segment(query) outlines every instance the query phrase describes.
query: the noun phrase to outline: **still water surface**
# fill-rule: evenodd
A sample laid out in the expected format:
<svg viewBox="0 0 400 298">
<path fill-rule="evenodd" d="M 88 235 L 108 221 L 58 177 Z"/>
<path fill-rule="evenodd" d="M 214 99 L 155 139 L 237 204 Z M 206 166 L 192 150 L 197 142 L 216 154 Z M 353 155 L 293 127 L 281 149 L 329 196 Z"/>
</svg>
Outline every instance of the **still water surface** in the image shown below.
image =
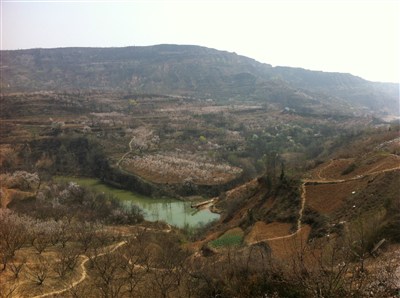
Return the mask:
<svg viewBox="0 0 400 298">
<path fill-rule="evenodd" d="M 180 228 L 187 226 L 192 227 L 197 227 L 208 222 L 219 219 L 219 215 L 211 212 L 207 209 L 197 210 L 190 207 L 190 202 L 186 202 L 175 199 L 159 198 L 154 198 L 143 196 L 133 192 L 116 188 L 105 184 L 96 179 L 86 178 L 64 177 L 59 177 L 59 180 L 68 181 L 73 181 L 79 184 L 79 185 L 88 187 L 97 191 L 111 194 L 118 198 L 128 208 L 132 205 L 136 205 L 144 211 L 145 219 L 149 221 L 156 221 L 161 220 Z"/>
</svg>

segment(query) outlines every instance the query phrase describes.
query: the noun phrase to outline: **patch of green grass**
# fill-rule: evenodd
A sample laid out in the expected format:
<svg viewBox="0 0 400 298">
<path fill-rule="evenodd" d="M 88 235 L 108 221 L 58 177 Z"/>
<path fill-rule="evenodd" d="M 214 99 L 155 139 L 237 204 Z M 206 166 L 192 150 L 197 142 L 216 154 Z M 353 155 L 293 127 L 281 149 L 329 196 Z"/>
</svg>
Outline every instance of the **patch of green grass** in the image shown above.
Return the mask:
<svg viewBox="0 0 400 298">
<path fill-rule="evenodd" d="M 240 229 L 236 228 L 228 231 L 221 236 L 217 239 L 210 242 L 209 244 L 211 247 L 218 248 L 226 247 L 239 246 L 242 244 L 243 240 L 244 232 Z"/>
<path fill-rule="evenodd" d="M 101 193 L 102 192 L 112 195 L 121 200 L 148 200 L 149 198 L 133 192 L 117 188 L 104 184 L 97 179 L 93 178 L 77 177 L 61 176 L 57 176 L 53 178 L 57 182 L 67 182 L 71 181 L 76 183 L 81 186 L 89 188 Z"/>
</svg>

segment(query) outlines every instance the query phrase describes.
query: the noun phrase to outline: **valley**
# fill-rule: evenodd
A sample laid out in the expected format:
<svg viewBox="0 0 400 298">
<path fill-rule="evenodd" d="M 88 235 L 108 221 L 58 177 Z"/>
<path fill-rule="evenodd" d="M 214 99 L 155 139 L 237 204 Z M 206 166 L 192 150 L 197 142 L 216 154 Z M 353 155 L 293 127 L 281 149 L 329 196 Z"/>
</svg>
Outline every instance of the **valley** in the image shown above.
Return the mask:
<svg viewBox="0 0 400 298">
<path fill-rule="evenodd" d="M 316 72 L 293 68 L 275 67 L 232 53 L 194 46 L 159 45 L 152 47 L 137 47 L 106 49 L 38 49 L 18 51 L 2 51 L 2 74 L 0 106 L 0 203 L 0 297 L 350 297 L 396 297 L 399 282 L 399 234 L 400 128 L 398 120 L 398 85 L 371 82 L 346 74 Z"/>
</svg>

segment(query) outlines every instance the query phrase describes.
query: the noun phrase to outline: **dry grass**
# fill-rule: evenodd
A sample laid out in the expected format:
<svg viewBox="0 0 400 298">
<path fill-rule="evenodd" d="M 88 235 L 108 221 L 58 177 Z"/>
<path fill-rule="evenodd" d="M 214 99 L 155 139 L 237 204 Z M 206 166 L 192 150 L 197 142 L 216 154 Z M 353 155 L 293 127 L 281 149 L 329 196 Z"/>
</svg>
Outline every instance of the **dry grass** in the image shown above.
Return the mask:
<svg viewBox="0 0 400 298">
<path fill-rule="evenodd" d="M 280 238 L 276 238 L 273 240 L 266 240 L 272 252 L 272 256 L 277 259 L 288 260 L 292 256 L 296 254 L 302 250 L 306 246 L 309 235 L 311 231 L 311 227 L 307 225 L 303 225 L 299 231 L 290 237 Z"/>
<path fill-rule="evenodd" d="M 330 214 L 339 209 L 345 200 L 350 198 L 356 193 L 366 188 L 368 184 L 369 178 L 367 177 L 380 173 L 395 170 L 400 168 L 400 156 L 389 154 L 375 154 L 357 161 L 358 166 L 351 172 L 346 175 L 341 174 L 349 165 L 355 162 L 355 159 L 350 159 L 332 160 L 321 165 L 313 171 L 311 176 L 315 179 L 316 183 L 326 181 L 333 181 L 329 183 L 310 184 L 306 185 L 307 205 L 318 212 L 324 214 Z M 339 181 L 345 181 L 339 183 Z"/>
<path fill-rule="evenodd" d="M 246 183 L 226 192 L 226 198 L 229 202 L 229 200 L 233 200 L 245 197 L 254 192 L 259 186 L 257 179 L 254 179 Z"/>
<path fill-rule="evenodd" d="M 324 180 L 339 179 L 343 179 L 342 175 L 341 177 L 341 172 L 354 162 L 354 159 L 340 159 L 336 160 L 332 160 L 327 163 L 324 163 L 319 166 L 311 172 L 311 179 L 319 180 L 318 179 Z"/>
<path fill-rule="evenodd" d="M 57 273 L 57 269 L 60 262 L 60 253 L 63 249 L 60 244 L 48 246 L 45 251 L 40 254 L 31 246 L 27 246 L 17 251 L 15 256 L 4 271 L 0 271 L 0 297 L 17 297 L 72 297 L 71 293 L 75 292 L 82 291 L 81 287 L 88 287 L 93 289 L 92 279 L 93 277 L 90 268 L 88 255 L 94 258 L 100 258 L 104 255 L 108 254 L 112 254 L 125 245 L 128 242 L 115 239 L 113 241 L 106 243 L 101 246 L 91 248 L 85 253 L 81 251 L 76 264 L 72 270 L 67 270 L 65 275 L 61 276 Z M 128 239 L 132 237 L 132 233 L 137 234 L 140 227 L 120 227 L 108 226 L 103 231 L 114 236 L 118 234 Z M 23 264 L 20 274 L 16 277 L 13 272 L 13 265 L 18 265 Z M 38 284 L 37 276 L 42 269 L 46 276 L 42 284 Z M 79 250 L 79 243 L 71 241 L 66 245 L 67 249 L 75 248 Z M 80 297 L 98 297 L 98 295 L 87 293 Z M 11 289 L 13 291 L 11 296 L 6 295 Z M 148 230 L 148 233 L 153 233 L 151 229 L 142 228 Z"/>
<path fill-rule="evenodd" d="M 400 156 L 394 155 L 375 155 L 370 158 L 366 159 L 360 167 L 354 171 L 354 175 L 362 175 L 371 174 L 382 171 L 386 171 L 392 169 L 394 169 L 400 167 Z"/>
<path fill-rule="evenodd" d="M 288 223 L 272 222 L 274 223 L 267 224 L 261 221 L 257 221 L 254 225 L 251 230 L 246 237 L 245 240 L 246 243 L 252 243 L 267 240 L 271 238 L 279 237 L 284 236 L 290 234 L 290 229 L 292 225 Z"/>
<path fill-rule="evenodd" d="M 311 179 L 319 180 L 330 180 L 349 179 L 364 175 L 376 173 L 381 171 L 385 171 L 393 169 L 400 167 L 400 156 L 391 154 L 372 154 L 374 155 L 364 157 L 359 160 L 353 158 L 332 160 L 319 166 L 311 172 Z M 346 168 L 353 163 L 357 164 L 354 170 L 346 175 L 342 175 L 342 173 Z"/>
<path fill-rule="evenodd" d="M 57 264 L 56 255 L 59 247 L 55 247 L 49 248 L 40 255 L 31 247 L 20 249 L 16 254 L 13 264 L 17 265 L 25 262 L 17 279 L 15 277 L 10 269 L 10 265 L 8 265 L 8 269 L 0 275 L 0 284 L 2 284 L 2 289 L 17 287 L 12 297 L 33 297 L 56 290 L 64 289 L 64 285 L 77 279 L 81 274 L 79 262 L 77 268 L 73 271 L 69 272 L 61 278 L 53 270 Z M 35 276 L 36 272 L 39 272 L 39 268 L 42 264 L 47 276 L 42 285 L 38 285 Z"/>
<path fill-rule="evenodd" d="M 326 184 L 306 185 L 306 205 L 307 205 L 316 211 L 323 214 L 330 214 L 341 207 L 343 202 L 347 199 L 354 195 L 353 192 L 357 193 L 360 189 L 361 190 L 366 187 L 368 183 L 368 179 L 366 178 L 364 179 L 356 180 L 339 183 Z"/>
</svg>

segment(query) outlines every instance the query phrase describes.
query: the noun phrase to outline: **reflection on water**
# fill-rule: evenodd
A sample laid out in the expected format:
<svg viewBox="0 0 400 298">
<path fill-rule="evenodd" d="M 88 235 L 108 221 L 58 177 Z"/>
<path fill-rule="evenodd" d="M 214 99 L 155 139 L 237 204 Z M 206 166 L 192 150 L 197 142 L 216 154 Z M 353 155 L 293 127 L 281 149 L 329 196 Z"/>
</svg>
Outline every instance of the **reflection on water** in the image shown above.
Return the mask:
<svg viewBox="0 0 400 298">
<path fill-rule="evenodd" d="M 129 208 L 133 205 L 136 205 L 144 211 L 146 220 L 153 221 L 161 220 L 178 227 L 182 227 L 186 226 L 195 227 L 209 222 L 218 219 L 219 215 L 211 212 L 207 209 L 201 210 L 197 210 L 190 207 L 190 202 L 185 202 L 174 199 L 170 199 L 152 198 L 140 195 L 132 192 L 111 187 L 102 183 L 98 179 L 61 177 L 60 179 L 70 181 L 74 181 L 80 185 L 89 187 L 98 191 L 112 194 L 123 202 L 124 206 Z"/>
<path fill-rule="evenodd" d="M 162 199 L 154 199 L 148 198 L 145 202 L 141 200 L 123 200 L 125 206 L 129 207 L 133 204 L 137 205 L 146 212 L 145 217 L 147 220 L 152 221 L 163 220 L 172 225 L 180 227 L 184 227 L 185 225 L 192 226 L 196 226 L 202 223 L 204 224 L 219 218 L 219 215 L 212 213 L 208 210 L 196 210 L 190 207 L 190 202 L 184 202 L 176 200 Z"/>
</svg>

